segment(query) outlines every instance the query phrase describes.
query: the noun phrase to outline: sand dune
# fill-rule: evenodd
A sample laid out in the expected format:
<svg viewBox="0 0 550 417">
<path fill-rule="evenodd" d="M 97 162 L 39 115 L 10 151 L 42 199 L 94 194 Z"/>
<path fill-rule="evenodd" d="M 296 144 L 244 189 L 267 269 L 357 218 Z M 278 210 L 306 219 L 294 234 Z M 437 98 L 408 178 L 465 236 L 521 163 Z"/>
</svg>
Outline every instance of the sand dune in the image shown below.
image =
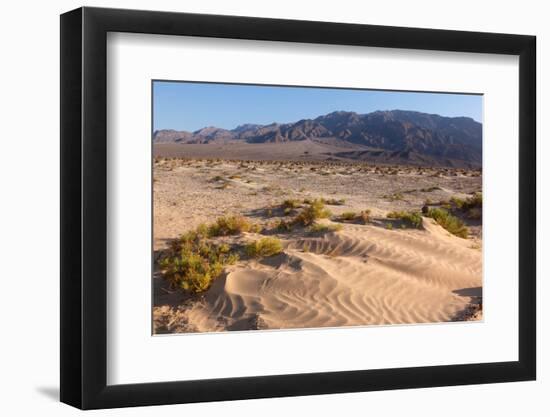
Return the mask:
<svg viewBox="0 0 550 417">
<path fill-rule="evenodd" d="M 369 225 L 348 225 L 340 232 L 288 242 L 283 254 L 260 261 L 253 261 L 230 268 L 223 278 L 218 279 L 202 300 L 180 311 L 179 319 L 196 331 L 297 328 L 438 322 L 462 319 L 481 295 L 481 251 L 470 248 L 471 242 L 450 235 L 439 226 L 427 219 L 424 230 L 389 230 Z"/>
</svg>

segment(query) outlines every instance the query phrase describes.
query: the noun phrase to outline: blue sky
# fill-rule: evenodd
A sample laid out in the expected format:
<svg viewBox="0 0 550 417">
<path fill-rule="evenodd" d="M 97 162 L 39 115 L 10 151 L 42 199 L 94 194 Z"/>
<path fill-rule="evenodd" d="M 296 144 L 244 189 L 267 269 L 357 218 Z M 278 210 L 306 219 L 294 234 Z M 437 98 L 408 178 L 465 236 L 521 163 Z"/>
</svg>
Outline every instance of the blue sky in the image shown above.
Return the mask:
<svg viewBox="0 0 550 417">
<path fill-rule="evenodd" d="M 209 126 L 231 129 L 241 124 L 248 123 L 262 124 L 294 122 L 302 119 L 315 117 L 339 110 L 367 113 L 378 110 L 411 110 L 448 116 L 466 116 L 482 122 L 482 96 L 475 95 L 405 92 L 292 87 L 277 87 L 253 85 L 243 85 L 155 81 L 153 87 L 153 118 L 154 130 L 169 129 L 193 131 Z"/>
</svg>

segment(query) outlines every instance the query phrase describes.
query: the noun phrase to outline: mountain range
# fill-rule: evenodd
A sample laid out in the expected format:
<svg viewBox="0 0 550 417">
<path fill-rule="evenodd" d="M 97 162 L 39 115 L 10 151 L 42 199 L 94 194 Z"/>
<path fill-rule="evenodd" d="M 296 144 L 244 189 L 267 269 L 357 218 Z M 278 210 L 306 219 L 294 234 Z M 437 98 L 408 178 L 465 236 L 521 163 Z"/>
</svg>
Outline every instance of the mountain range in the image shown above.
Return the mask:
<svg viewBox="0 0 550 417">
<path fill-rule="evenodd" d="M 305 119 L 292 123 L 274 123 L 266 125 L 244 124 L 230 130 L 216 127 L 205 127 L 194 132 L 170 130 L 156 130 L 153 135 L 153 143 L 208 144 L 248 143 L 252 144 L 273 143 L 283 144 L 301 141 L 308 141 L 343 148 L 342 152 L 331 153 L 335 158 L 429 165 L 480 167 L 482 159 L 482 124 L 468 117 L 449 117 L 412 111 L 392 110 L 361 114 L 345 111 L 337 111 L 311 119 Z"/>
</svg>

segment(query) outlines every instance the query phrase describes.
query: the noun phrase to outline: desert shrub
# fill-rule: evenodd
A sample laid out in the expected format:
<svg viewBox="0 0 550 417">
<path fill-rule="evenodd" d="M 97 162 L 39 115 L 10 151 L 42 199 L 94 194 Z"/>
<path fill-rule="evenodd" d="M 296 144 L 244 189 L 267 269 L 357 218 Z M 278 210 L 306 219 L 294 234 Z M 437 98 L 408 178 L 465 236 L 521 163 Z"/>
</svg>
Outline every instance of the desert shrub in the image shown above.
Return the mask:
<svg viewBox="0 0 550 417">
<path fill-rule="evenodd" d="M 335 198 L 327 199 L 323 199 L 325 198 L 321 199 L 325 204 L 330 205 L 344 205 L 346 201 L 345 199 L 333 199 Z"/>
<path fill-rule="evenodd" d="M 385 225 L 386 229 L 391 230 L 393 229 L 393 224 L 391 223 L 386 223 Z"/>
<path fill-rule="evenodd" d="M 366 210 L 361 211 L 358 216 L 359 219 L 365 224 L 370 222 L 371 221 L 371 217 L 370 216 L 371 212 L 370 209 L 366 209 Z"/>
<path fill-rule="evenodd" d="M 211 179 L 211 182 L 218 182 L 224 180 L 223 176 L 217 175 Z"/>
<path fill-rule="evenodd" d="M 416 212 L 397 211 L 393 211 L 388 213 L 386 217 L 392 219 L 399 219 L 401 220 L 410 227 L 419 228 L 422 226 L 422 217 L 420 213 Z"/>
<path fill-rule="evenodd" d="M 445 229 L 451 233 L 459 237 L 463 238 L 467 238 L 468 234 L 468 229 L 460 219 L 454 216 L 444 209 L 438 208 L 433 208 L 428 211 L 428 217 L 432 218 L 440 225 Z"/>
<path fill-rule="evenodd" d="M 343 226 L 341 224 L 333 225 L 315 223 L 308 227 L 308 232 L 313 233 L 325 233 L 338 231 L 342 230 Z"/>
<path fill-rule="evenodd" d="M 300 207 L 301 205 L 299 201 L 295 199 L 286 199 L 281 205 L 281 207 L 284 209 L 295 209 Z"/>
<path fill-rule="evenodd" d="M 478 209 L 481 216 L 482 202 L 482 193 L 478 192 L 479 193 L 475 193 L 470 197 L 468 197 L 465 201 L 462 206 L 462 209 L 467 212 L 468 212 L 473 209 Z"/>
<path fill-rule="evenodd" d="M 466 202 L 465 200 L 457 197 L 451 197 L 450 202 L 455 206 L 461 210 Z"/>
<path fill-rule="evenodd" d="M 201 223 L 195 230 L 194 232 L 188 232 L 188 234 L 191 233 L 196 233 L 198 236 L 203 238 L 210 237 L 210 228 L 207 224 Z M 184 236 L 188 235 L 186 234 L 187 235 L 182 235 Z"/>
<path fill-rule="evenodd" d="M 307 207 L 303 208 L 301 212 L 295 217 L 294 222 L 306 226 L 312 225 L 316 220 L 330 217 L 331 213 L 328 209 L 325 208 L 325 205 L 322 200 L 317 199 L 312 201 Z"/>
<path fill-rule="evenodd" d="M 449 200 L 458 208 L 465 212 L 469 211 L 471 209 L 475 208 L 482 209 L 482 193 L 475 193 L 471 196 L 466 199 L 462 199 L 457 197 L 453 197 Z"/>
<path fill-rule="evenodd" d="M 275 255 L 281 253 L 283 250 L 282 244 L 280 240 L 276 238 L 270 237 L 266 237 L 246 245 L 245 250 L 246 254 L 251 257 L 267 257 Z"/>
<path fill-rule="evenodd" d="M 253 233 L 261 233 L 263 231 L 263 227 L 259 224 L 252 224 L 250 228 L 250 232 Z"/>
<path fill-rule="evenodd" d="M 254 232 L 257 226 L 252 224 L 249 220 L 242 216 L 226 216 L 218 218 L 214 224 L 209 227 L 209 236 L 221 236 L 234 235 L 239 234 L 245 232 Z"/>
<path fill-rule="evenodd" d="M 355 212 L 350 211 L 342 213 L 339 217 L 339 219 L 343 221 L 351 221 L 356 219 L 357 215 Z"/>
<path fill-rule="evenodd" d="M 163 276 L 170 284 L 174 288 L 179 288 L 192 293 L 199 293 L 207 290 L 215 279 L 221 275 L 225 266 L 235 263 L 238 259 L 238 254 L 232 252 L 228 244 L 216 245 L 206 240 L 201 232 L 193 231 L 183 235 L 172 243 L 168 255 L 161 259 L 160 264 L 161 272 Z"/>
<path fill-rule="evenodd" d="M 281 218 L 275 226 L 275 229 L 280 232 L 288 232 L 292 230 L 292 222 L 288 222 L 282 219 Z"/>
</svg>

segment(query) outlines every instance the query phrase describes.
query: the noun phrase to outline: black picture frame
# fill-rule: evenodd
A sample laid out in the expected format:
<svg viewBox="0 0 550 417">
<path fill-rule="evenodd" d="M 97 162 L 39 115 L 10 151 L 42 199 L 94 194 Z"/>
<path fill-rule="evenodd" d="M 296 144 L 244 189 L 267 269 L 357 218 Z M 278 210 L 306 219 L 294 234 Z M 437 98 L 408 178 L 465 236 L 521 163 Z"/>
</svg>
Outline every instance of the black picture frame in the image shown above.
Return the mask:
<svg viewBox="0 0 550 417">
<path fill-rule="evenodd" d="M 336 393 L 534 380 L 536 376 L 536 117 L 536 38 L 532 36 L 288 20 L 83 7 L 61 15 L 61 367 L 61 401 L 82 409 L 89 409 Z M 106 279 L 107 211 L 107 181 L 106 40 L 108 32 L 121 32 L 362 46 L 517 55 L 519 59 L 519 289 L 519 361 L 404 368 L 248 377 L 107 386 L 107 290 Z"/>
</svg>

